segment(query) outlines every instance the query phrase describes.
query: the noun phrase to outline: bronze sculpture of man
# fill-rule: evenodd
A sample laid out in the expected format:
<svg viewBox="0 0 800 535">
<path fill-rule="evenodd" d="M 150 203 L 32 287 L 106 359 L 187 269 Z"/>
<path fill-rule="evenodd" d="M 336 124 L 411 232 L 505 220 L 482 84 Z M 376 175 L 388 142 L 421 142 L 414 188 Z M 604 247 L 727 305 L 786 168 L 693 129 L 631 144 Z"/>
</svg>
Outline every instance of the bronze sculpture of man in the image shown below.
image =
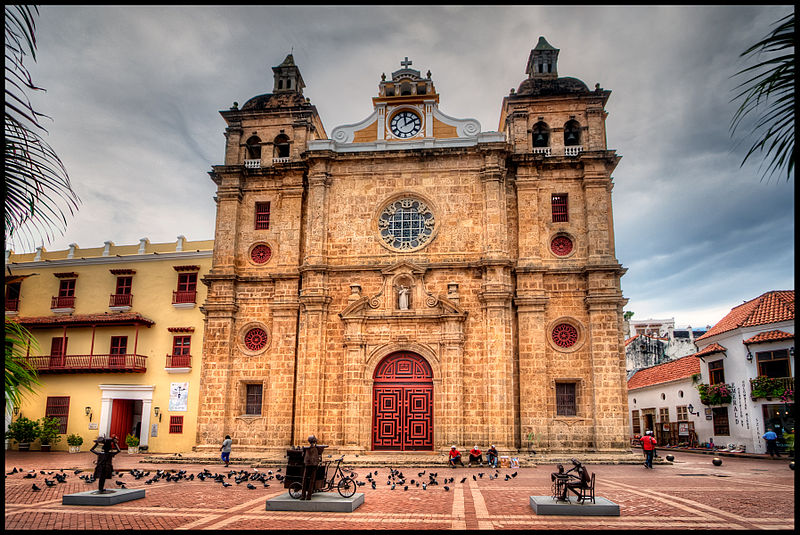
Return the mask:
<svg viewBox="0 0 800 535">
<path fill-rule="evenodd" d="M 116 436 L 108 438 L 98 437 L 95 441 L 90 451 L 98 456 L 94 473 L 94 477 L 98 480 L 98 493 L 101 494 L 108 492 L 114 492 L 104 490 L 105 480 L 113 477 L 113 470 L 112 461 L 113 457 L 121 451 L 117 443 Z M 102 452 L 98 452 L 94 450 L 102 443 L 103 447 Z"/>
<path fill-rule="evenodd" d="M 316 436 L 312 435 L 308 437 L 309 446 L 304 447 L 304 471 L 302 492 L 300 500 L 310 500 L 313 493 L 316 482 L 317 469 L 320 464 L 321 460 L 322 447 L 317 446 L 317 441 Z"/>
<path fill-rule="evenodd" d="M 557 490 L 561 492 L 556 498 L 560 501 L 568 501 L 567 494 L 569 490 L 579 496 L 581 495 L 580 489 L 587 489 L 590 485 L 590 479 L 588 471 L 580 462 L 573 458 L 571 461 L 574 467 L 564 472 L 563 465 L 558 464 L 558 472 L 551 473 L 551 481 L 560 480 L 557 486 Z M 572 474 L 573 470 L 576 474 Z"/>
</svg>

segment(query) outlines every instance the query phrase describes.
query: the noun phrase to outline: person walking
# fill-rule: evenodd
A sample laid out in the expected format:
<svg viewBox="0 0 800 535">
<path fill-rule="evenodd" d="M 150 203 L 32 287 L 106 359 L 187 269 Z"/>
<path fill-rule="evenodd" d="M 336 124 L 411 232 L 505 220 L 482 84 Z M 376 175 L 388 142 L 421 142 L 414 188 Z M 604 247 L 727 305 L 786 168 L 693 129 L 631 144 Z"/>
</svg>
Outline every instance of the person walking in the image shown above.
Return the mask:
<svg viewBox="0 0 800 535">
<path fill-rule="evenodd" d="M 777 434 L 773 430 L 769 430 L 761 436 L 766 440 L 767 452 L 771 458 L 780 457 L 777 447 Z"/>
<path fill-rule="evenodd" d="M 220 448 L 221 452 L 221 458 L 225 464 L 225 468 L 229 466 L 232 441 L 230 436 L 226 435 L 224 440 Z"/>
<path fill-rule="evenodd" d="M 651 430 L 647 430 L 645 434 L 641 440 L 642 446 L 645 456 L 644 467 L 651 469 L 653 468 L 652 464 L 655 451 L 655 447 L 657 444 L 656 440 L 653 436 L 653 432 Z"/>
</svg>

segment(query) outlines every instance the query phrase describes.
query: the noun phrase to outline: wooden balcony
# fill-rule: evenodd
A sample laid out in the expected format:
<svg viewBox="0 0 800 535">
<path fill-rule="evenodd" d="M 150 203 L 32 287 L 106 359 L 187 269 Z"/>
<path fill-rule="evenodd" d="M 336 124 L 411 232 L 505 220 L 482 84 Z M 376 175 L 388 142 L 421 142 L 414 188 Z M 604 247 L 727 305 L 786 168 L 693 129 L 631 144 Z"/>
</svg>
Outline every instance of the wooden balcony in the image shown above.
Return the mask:
<svg viewBox="0 0 800 535">
<path fill-rule="evenodd" d="M 173 304 L 180 304 L 195 303 L 197 291 L 173 291 Z"/>
<path fill-rule="evenodd" d="M 132 307 L 132 294 L 111 294 L 110 297 L 109 307 Z"/>
<path fill-rule="evenodd" d="M 755 379 L 750 379 L 751 396 L 753 400 L 761 398 L 765 398 L 769 400 L 773 398 L 780 398 L 782 394 L 785 390 L 789 390 L 794 391 L 794 377 L 769 378 L 769 382 L 774 386 L 767 392 L 761 392 L 756 388 L 754 388 L 754 381 L 764 380 L 763 376 Z"/>
<path fill-rule="evenodd" d="M 56 296 L 52 298 L 51 309 L 61 309 L 74 308 L 75 304 L 75 296 L 65 297 Z"/>
<path fill-rule="evenodd" d="M 18 312 L 19 310 L 19 299 L 6 299 L 5 302 L 5 311 L 14 312 Z"/>
<path fill-rule="evenodd" d="M 166 368 L 191 368 L 191 355 L 171 355 L 167 354 L 166 357 Z"/>
<path fill-rule="evenodd" d="M 97 354 L 93 355 L 51 355 L 26 357 L 39 374 L 52 373 L 142 373 L 146 372 L 147 357 L 143 355 L 131 354 L 114 355 L 110 354 Z"/>
</svg>

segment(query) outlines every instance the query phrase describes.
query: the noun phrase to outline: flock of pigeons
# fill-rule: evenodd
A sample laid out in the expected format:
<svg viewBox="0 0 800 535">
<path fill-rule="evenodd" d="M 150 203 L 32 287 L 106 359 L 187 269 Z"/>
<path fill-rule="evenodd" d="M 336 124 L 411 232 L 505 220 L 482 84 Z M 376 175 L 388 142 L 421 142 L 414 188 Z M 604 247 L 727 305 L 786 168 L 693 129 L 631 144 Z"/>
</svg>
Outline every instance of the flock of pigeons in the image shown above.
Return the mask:
<svg viewBox="0 0 800 535">
<path fill-rule="evenodd" d="M 270 487 L 270 481 L 282 482 L 285 477 L 279 467 L 274 473 L 271 469 L 263 472 L 254 467 L 252 471 L 242 470 L 231 470 L 226 473 L 215 473 L 206 468 L 196 474 L 187 474 L 186 470 L 155 470 L 143 471 L 133 468 L 127 474 L 119 471 L 113 472 L 113 484 L 122 489 L 127 488 L 122 478 L 129 474 L 135 481 L 147 478 L 143 483 L 150 485 L 161 480 L 168 482 L 192 481 L 196 479 L 220 484 L 225 488 L 246 483 L 246 487 L 251 490 L 257 489 L 259 484 L 264 488 Z M 431 486 L 439 486 L 438 472 L 418 471 L 416 479 L 409 479 L 400 471 L 389 467 L 386 485 L 392 490 L 401 487 L 407 492 L 411 486 L 426 490 Z M 22 479 L 36 479 L 38 475 L 43 475 L 44 486 L 53 487 L 65 483 L 69 475 L 63 468 L 57 471 L 29 470 Z M 358 487 L 365 486 L 369 481 L 372 489 L 376 489 L 379 470 L 368 472 L 365 478 L 368 481 L 355 481 Z M 97 481 L 92 474 L 78 475 L 85 471 L 77 469 L 71 472 L 87 484 L 93 484 Z M 443 490 L 449 491 L 456 478 L 444 478 L 442 482 Z M 14 467 L 5 477 L 19 473 L 25 473 L 23 469 Z M 489 480 L 499 479 L 500 471 L 496 469 L 495 473 L 487 475 Z M 484 477 L 484 472 L 471 475 L 474 481 Z M 505 475 L 505 482 L 516 477 L 517 472 Z M 33 492 L 43 490 L 33 482 L 32 487 Z M 351 468 L 345 468 L 345 473 L 356 476 Z M 461 485 L 468 480 L 466 476 L 460 480 Z M 50 475 L 54 479 L 47 479 Z M 427 480 L 423 477 L 427 474 Z"/>
</svg>

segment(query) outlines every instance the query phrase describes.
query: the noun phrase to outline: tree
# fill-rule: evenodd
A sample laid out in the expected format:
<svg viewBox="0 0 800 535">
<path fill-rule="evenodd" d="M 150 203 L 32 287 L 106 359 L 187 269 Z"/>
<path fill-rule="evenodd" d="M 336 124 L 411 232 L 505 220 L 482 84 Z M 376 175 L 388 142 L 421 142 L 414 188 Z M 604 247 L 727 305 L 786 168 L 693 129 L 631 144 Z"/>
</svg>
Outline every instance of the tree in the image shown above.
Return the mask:
<svg viewBox="0 0 800 535">
<path fill-rule="evenodd" d="M 19 243 L 30 246 L 45 236 L 50 240 L 54 228 L 66 226 L 65 209 L 72 213 L 79 201 L 72 189 L 65 167 L 55 152 L 40 136 L 48 131 L 38 121 L 47 115 L 34 111 L 25 90 L 43 90 L 34 84 L 23 62 L 28 53 L 35 62 L 36 56 L 35 23 L 34 16 L 39 14 L 37 6 L 5 5 L 5 146 L 4 179 L 6 188 L 5 207 L 5 238 L 7 245 L 13 237 Z M 36 340 L 26 329 L 17 323 L 6 319 L 5 325 L 6 337 L 5 360 L 6 364 L 5 385 L 6 402 L 18 406 L 23 393 L 32 392 L 39 383 L 36 372 L 24 356 L 28 348 L 35 345 Z"/>
<path fill-rule="evenodd" d="M 760 60 L 757 64 L 740 71 L 733 76 L 750 76 L 733 90 L 739 92 L 731 101 L 743 99 L 732 120 L 730 130 L 732 136 L 747 117 L 753 114 L 759 114 L 750 135 L 757 137 L 741 162 L 741 167 L 753 155 L 762 155 L 765 166 L 762 179 L 770 176 L 777 170 L 785 168 L 787 173 L 787 182 L 791 178 L 794 165 L 794 88 L 795 84 L 794 27 L 794 11 L 776 22 L 776 28 L 767 36 L 743 52 L 739 57 L 767 55 L 766 59 Z"/>
<path fill-rule="evenodd" d="M 45 236 L 49 242 L 55 229 L 66 229 L 66 211 L 72 214 L 80 201 L 72 189 L 66 169 L 54 150 L 43 140 L 42 134 L 47 132 L 39 120 L 47 116 L 35 110 L 26 94 L 27 90 L 39 91 L 44 90 L 34 84 L 23 60 L 28 55 L 36 61 L 36 47 L 34 14 L 39 15 L 37 6 L 5 5 L 5 48 L 6 52 L 5 73 L 5 149 L 4 176 L 6 188 L 5 209 L 5 237 L 8 244 L 12 238 L 29 248 Z"/>
</svg>

